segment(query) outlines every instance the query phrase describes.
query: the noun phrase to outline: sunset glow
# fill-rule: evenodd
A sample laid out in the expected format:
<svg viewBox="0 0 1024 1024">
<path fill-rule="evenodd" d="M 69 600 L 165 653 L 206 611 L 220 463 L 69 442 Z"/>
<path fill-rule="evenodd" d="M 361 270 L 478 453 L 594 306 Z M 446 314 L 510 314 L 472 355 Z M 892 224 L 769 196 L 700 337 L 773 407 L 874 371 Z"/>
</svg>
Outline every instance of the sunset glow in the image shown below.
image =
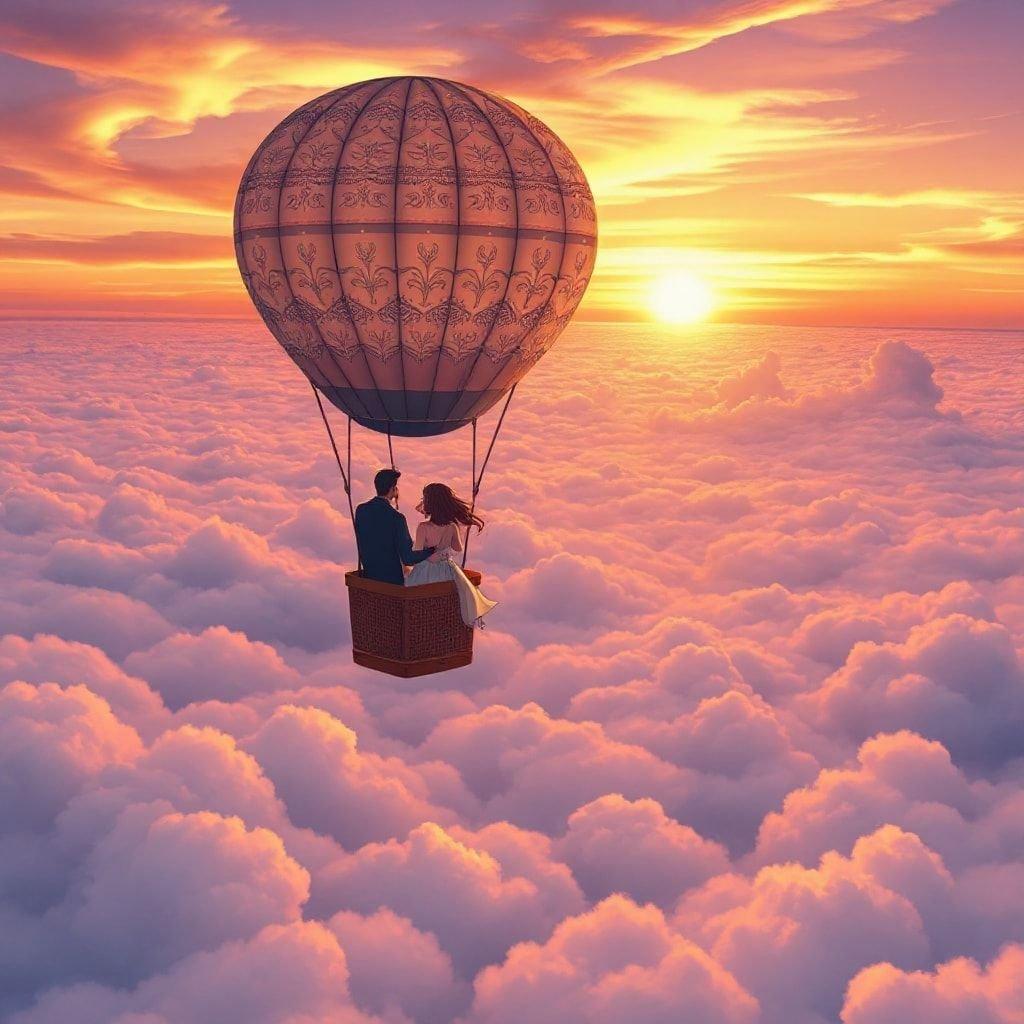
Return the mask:
<svg viewBox="0 0 1024 1024">
<path fill-rule="evenodd" d="M 506 95 L 549 124 L 579 157 L 596 196 L 602 239 L 596 274 L 578 315 L 584 319 L 648 320 L 653 267 L 663 270 L 665 252 L 697 253 L 722 293 L 715 320 L 771 323 L 1014 326 L 1021 323 L 1023 205 L 1017 168 L 1024 153 L 1024 112 L 1016 69 L 1024 9 L 999 0 L 978 16 L 971 3 L 937 0 L 907 3 L 772 0 L 752 8 L 717 0 L 687 14 L 686 5 L 663 4 L 641 14 L 613 5 L 523 15 L 496 6 L 488 15 L 486 31 L 465 32 L 462 5 L 432 4 L 428 16 L 411 5 L 398 21 L 373 7 L 361 12 L 356 33 L 344 8 L 307 1 L 284 8 L 199 2 L 76 7 L 75 18 L 44 16 L 45 5 L 8 5 L 0 19 L 0 79 L 6 87 L 0 235 L 0 315 L 253 316 L 238 282 L 229 240 L 232 198 L 249 153 L 289 109 L 344 84 L 390 74 L 442 75 Z"/>
<path fill-rule="evenodd" d="M 714 299 L 711 289 L 704 280 L 689 271 L 675 271 L 666 273 L 655 279 L 651 292 L 650 303 L 651 309 L 657 318 L 665 323 L 684 324 L 697 322 L 706 318 L 714 308 Z"/>
</svg>

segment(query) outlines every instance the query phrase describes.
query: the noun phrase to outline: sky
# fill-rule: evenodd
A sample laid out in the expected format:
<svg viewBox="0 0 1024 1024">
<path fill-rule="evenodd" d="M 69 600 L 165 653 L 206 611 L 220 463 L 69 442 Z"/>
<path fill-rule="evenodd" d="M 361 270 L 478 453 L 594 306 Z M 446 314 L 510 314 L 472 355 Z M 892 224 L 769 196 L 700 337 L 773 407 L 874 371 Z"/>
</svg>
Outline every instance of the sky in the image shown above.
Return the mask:
<svg viewBox="0 0 1024 1024">
<path fill-rule="evenodd" d="M 1024 12 L 1017 0 L 707 0 L 645 4 L 599 2 L 380 4 L 163 2 L 14 0 L 0 14 L 0 131 L 7 143 L 0 164 L 0 316 L 252 317 L 234 262 L 230 236 L 233 197 L 243 168 L 258 143 L 287 113 L 315 96 L 352 82 L 398 73 L 450 77 L 507 96 L 544 120 L 570 146 L 585 170 L 598 203 L 601 239 L 597 270 L 579 316 L 591 320 L 649 321 L 658 317 L 650 292 L 676 271 L 694 275 L 714 297 L 709 319 L 723 323 L 1020 328 L 1024 207 L 1018 171 L 1024 148 L 1024 84 L 1017 68 Z"/>
</svg>

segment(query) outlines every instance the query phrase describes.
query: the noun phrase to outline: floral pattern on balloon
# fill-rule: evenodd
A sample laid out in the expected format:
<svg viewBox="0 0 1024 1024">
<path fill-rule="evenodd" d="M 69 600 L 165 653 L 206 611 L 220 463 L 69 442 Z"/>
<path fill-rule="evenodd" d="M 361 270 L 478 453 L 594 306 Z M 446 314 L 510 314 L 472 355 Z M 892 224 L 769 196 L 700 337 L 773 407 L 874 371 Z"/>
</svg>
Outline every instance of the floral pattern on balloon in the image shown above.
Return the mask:
<svg viewBox="0 0 1024 1024">
<path fill-rule="evenodd" d="M 236 249 L 245 287 L 270 330 L 313 383 L 339 408 L 370 427 L 425 434 L 450 430 L 487 410 L 551 347 L 581 301 L 592 274 L 597 235 L 593 197 L 577 160 L 553 131 L 512 102 L 471 87 L 439 79 L 395 77 L 354 84 L 320 97 L 291 114 L 258 147 L 241 180 L 235 212 Z M 418 408 L 418 423 L 397 423 Z"/>
</svg>

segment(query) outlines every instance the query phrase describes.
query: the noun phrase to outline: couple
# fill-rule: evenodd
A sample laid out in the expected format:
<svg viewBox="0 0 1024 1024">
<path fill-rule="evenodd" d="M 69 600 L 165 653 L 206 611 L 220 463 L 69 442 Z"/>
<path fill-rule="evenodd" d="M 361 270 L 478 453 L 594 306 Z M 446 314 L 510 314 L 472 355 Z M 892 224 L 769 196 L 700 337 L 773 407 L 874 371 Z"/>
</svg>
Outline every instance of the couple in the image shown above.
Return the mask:
<svg viewBox="0 0 1024 1024">
<path fill-rule="evenodd" d="M 466 626 L 483 626 L 482 618 L 498 603 L 486 598 L 472 583 L 454 560 L 454 553 L 464 550 L 458 530 L 461 525 L 483 527 L 483 520 L 471 512 L 470 507 L 445 484 L 429 483 L 423 490 L 422 502 L 415 509 L 425 517 L 417 528 L 415 544 L 410 536 L 405 516 L 390 504 L 397 500 L 400 472 L 394 469 L 382 469 L 373 477 L 377 497 L 358 506 L 355 512 L 355 530 L 363 577 L 393 584 L 410 586 L 454 580 L 459 596 L 461 614 Z M 403 565 L 414 567 L 408 575 L 404 576 Z"/>
</svg>

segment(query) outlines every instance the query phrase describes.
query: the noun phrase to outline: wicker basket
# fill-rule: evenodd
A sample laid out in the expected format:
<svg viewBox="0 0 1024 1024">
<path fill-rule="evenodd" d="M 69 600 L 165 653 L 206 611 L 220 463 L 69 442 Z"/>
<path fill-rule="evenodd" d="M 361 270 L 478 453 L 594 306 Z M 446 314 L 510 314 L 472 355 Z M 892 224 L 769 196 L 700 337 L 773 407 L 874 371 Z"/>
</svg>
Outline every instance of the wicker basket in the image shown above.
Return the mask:
<svg viewBox="0 0 1024 1024">
<path fill-rule="evenodd" d="M 432 583 L 408 588 L 364 578 L 355 571 L 345 573 L 349 596 L 354 662 L 363 666 L 401 677 L 411 677 L 443 671 L 471 664 L 473 650 L 473 630 L 462 621 L 457 591 L 454 582 Z M 466 575 L 478 587 L 482 578 L 479 572 L 467 568 Z"/>
</svg>

